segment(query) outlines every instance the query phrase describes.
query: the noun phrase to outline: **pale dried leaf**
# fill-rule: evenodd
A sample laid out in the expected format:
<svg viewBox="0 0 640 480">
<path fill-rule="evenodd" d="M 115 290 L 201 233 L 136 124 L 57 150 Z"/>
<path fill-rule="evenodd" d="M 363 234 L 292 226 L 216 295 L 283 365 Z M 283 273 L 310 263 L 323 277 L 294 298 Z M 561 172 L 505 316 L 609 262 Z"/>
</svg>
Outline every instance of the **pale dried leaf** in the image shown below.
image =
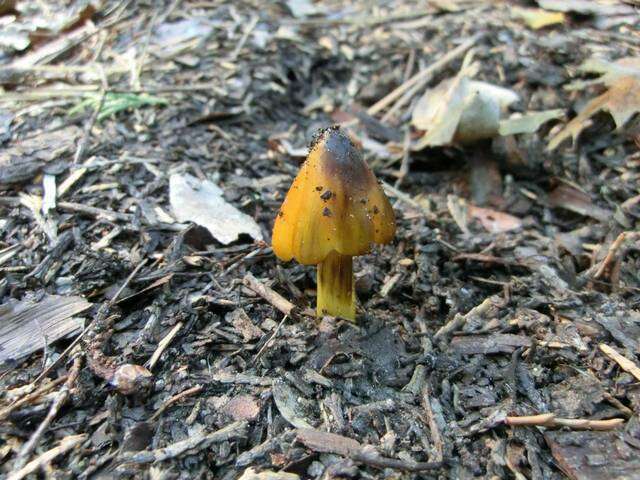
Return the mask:
<svg viewBox="0 0 640 480">
<path fill-rule="evenodd" d="M 428 146 L 437 146 L 449 144 L 453 138 L 464 110 L 468 89 L 469 80 L 464 76 L 459 76 L 449 80 L 446 80 L 432 90 L 427 91 L 417 104 L 413 111 L 412 122 L 415 127 L 427 131 L 420 141 L 415 145 L 414 150 L 420 150 Z"/>
<path fill-rule="evenodd" d="M 427 91 L 416 104 L 412 113 L 412 124 L 418 129 L 428 131 L 414 146 L 414 150 L 419 150 L 428 146 L 442 146 L 453 142 L 465 144 L 497 135 L 501 112 L 513 103 L 519 100 L 519 96 L 511 90 L 484 82 L 469 79 L 470 74 L 463 70 L 454 78 L 445 80 L 433 89 Z"/>
<path fill-rule="evenodd" d="M 564 23 L 565 19 L 564 13 L 560 12 L 553 12 L 542 9 L 528 8 L 522 8 L 514 7 L 512 11 L 515 17 L 523 20 L 527 26 L 535 30 L 551 25 Z"/>
<path fill-rule="evenodd" d="M 467 220 L 469 216 L 467 206 L 468 208 L 467 201 L 454 195 L 447 195 L 447 207 L 452 217 L 460 229 L 464 234 L 469 234 Z"/>
<path fill-rule="evenodd" d="M 247 234 L 256 240 L 264 240 L 259 225 L 249 216 L 235 208 L 224 200 L 222 190 L 212 182 L 199 180 L 189 175 L 172 174 L 170 178 L 170 184 L 169 193 L 171 206 L 176 217 L 179 222 L 192 222 L 204 227 L 219 241 L 224 244 L 228 244 L 238 239 L 239 234 Z"/>
<path fill-rule="evenodd" d="M 560 118 L 564 115 L 564 111 L 560 109 L 553 109 L 555 110 L 550 110 L 535 112 L 529 112 L 523 115 L 518 114 L 507 119 L 501 120 L 499 124 L 499 134 L 503 136 L 527 133 L 534 133 L 545 123 L 551 120 Z"/>
<path fill-rule="evenodd" d="M 512 215 L 491 209 L 479 207 L 469 204 L 467 207 L 468 214 L 470 218 L 477 219 L 488 232 L 495 233 L 499 233 L 516 230 L 522 227 L 522 221 L 518 218 Z"/>
<path fill-rule="evenodd" d="M 565 140 L 571 137 L 574 142 L 582 131 L 590 125 L 590 118 L 597 113 L 601 111 L 608 111 L 614 119 L 617 128 L 621 128 L 635 113 L 640 112 L 640 78 L 633 76 L 621 77 L 604 93 L 589 102 L 582 111 L 551 139 L 547 148 L 550 151 L 558 147 Z"/>
<path fill-rule="evenodd" d="M 640 57 L 626 57 L 613 61 L 593 57 L 583 62 L 578 68 L 578 72 L 589 74 L 601 74 L 598 78 L 587 80 L 576 80 L 563 88 L 571 91 L 584 89 L 586 86 L 603 84 L 609 86 L 614 85 L 621 77 L 634 76 L 640 78 Z"/>
</svg>

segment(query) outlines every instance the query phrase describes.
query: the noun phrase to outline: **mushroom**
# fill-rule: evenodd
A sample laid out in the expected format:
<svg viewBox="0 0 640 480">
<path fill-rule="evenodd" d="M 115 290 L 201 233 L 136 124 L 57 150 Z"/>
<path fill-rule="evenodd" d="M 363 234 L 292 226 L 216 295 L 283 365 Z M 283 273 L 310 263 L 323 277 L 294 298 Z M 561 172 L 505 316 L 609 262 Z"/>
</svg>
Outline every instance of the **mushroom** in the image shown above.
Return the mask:
<svg viewBox="0 0 640 480">
<path fill-rule="evenodd" d="M 384 192 L 353 142 L 336 125 L 320 131 L 313 140 L 307 159 L 292 184 L 281 207 L 275 222 L 272 241 L 273 250 L 277 257 L 284 261 L 294 259 L 304 265 L 318 265 L 317 285 L 317 316 L 337 316 L 355 321 L 355 295 L 352 257 L 368 253 L 374 243 L 385 244 L 391 241 L 395 233 L 395 218 L 393 210 Z"/>
</svg>

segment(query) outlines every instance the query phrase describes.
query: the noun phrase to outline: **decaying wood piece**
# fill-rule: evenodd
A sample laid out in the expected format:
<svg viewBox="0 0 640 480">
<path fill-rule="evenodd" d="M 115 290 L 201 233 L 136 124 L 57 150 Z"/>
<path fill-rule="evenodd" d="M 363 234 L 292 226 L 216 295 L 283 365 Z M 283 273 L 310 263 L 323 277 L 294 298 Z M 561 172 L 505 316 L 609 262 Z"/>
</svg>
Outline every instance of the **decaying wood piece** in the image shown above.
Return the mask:
<svg viewBox="0 0 640 480">
<path fill-rule="evenodd" d="M 382 456 L 371 446 L 364 446 L 355 440 L 339 435 L 306 428 L 299 428 L 297 431 L 296 439 L 310 449 L 316 452 L 325 453 L 332 453 L 347 457 L 355 461 L 379 468 L 393 468 L 415 472 L 438 469 L 443 465 L 442 461 L 426 462 L 412 462 L 388 458 Z"/>
<path fill-rule="evenodd" d="M 46 295 L 40 300 L 24 300 L 20 302 L 11 302 L 0 305 L 0 364 L 10 359 L 18 360 L 34 352 L 59 339 L 82 331 L 82 325 L 74 316 L 80 314 L 90 308 L 92 304 L 83 298 L 76 296 L 67 297 L 55 295 Z"/>
<path fill-rule="evenodd" d="M 221 429 L 215 432 L 207 434 L 203 433 L 192 436 L 184 440 L 165 447 L 150 451 L 132 452 L 125 452 L 118 456 L 118 461 L 122 463 L 131 463 L 140 464 L 160 462 L 180 456 L 185 453 L 189 452 L 191 453 L 208 448 L 213 444 L 242 438 L 246 435 L 248 424 L 246 421 L 238 421 L 232 423 Z"/>
<path fill-rule="evenodd" d="M 438 340 L 446 338 L 462 327 L 466 323 L 468 319 L 475 316 L 484 317 L 491 314 L 495 314 L 503 304 L 503 302 L 498 295 L 494 295 L 485 299 L 484 301 L 465 314 L 456 314 L 454 318 L 440 328 L 434 335 L 434 340 Z"/>
<path fill-rule="evenodd" d="M 243 283 L 257 294 L 263 298 L 277 309 L 286 315 L 295 315 L 297 312 L 307 316 L 315 317 L 313 310 L 307 309 L 300 312 L 294 305 L 279 294 L 254 277 L 251 273 L 247 273 L 243 279 Z"/>
<path fill-rule="evenodd" d="M 15 469 L 7 478 L 7 480 L 20 480 L 31 474 L 36 472 L 40 468 L 50 464 L 54 459 L 72 449 L 86 440 L 88 436 L 85 434 L 67 436 L 61 441 L 59 445 L 45 452 L 38 457 L 27 464 L 23 468 Z"/>
<path fill-rule="evenodd" d="M 573 480 L 609 480 L 614 478 L 635 479 L 640 469 L 640 458 L 637 454 L 637 449 L 620 438 L 616 432 L 547 432 L 544 436 L 555 459 L 564 473 Z"/>
</svg>

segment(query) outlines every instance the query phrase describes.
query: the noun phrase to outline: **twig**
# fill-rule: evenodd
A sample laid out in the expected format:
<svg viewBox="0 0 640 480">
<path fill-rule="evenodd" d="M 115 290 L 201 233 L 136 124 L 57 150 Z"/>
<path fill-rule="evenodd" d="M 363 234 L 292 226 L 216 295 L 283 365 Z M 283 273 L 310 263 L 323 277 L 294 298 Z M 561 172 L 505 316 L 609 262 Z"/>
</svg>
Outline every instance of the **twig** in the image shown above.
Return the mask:
<svg viewBox="0 0 640 480">
<path fill-rule="evenodd" d="M 282 327 L 285 322 L 289 317 L 286 313 L 283 318 L 274 331 L 270 337 L 260 349 L 257 353 L 253 361 L 254 366 L 255 365 L 269 346 L 270 346 Z"/>
<path fill-rule="evenodd" d="M 81 434 L 66 437 L 61 441 L 59 445 L 45 452 L 35 459 L 17 470 L 14 470 L 7 478 L 7 480 L 19 480 L 35 472 L 40 468 L 51 463 L 54 459 L 72 449 L 77 445 L 81 443 L 87 438 L 87 434 Z"/>
<path fill-rule="evenodd" d="M 421 213 L 430 221 L 438 220 L 434 213 L 428 210 L 419 203 L 413 199 L 410 195 L 389 184 L 384 181 L 381 181 L 382 186 L 387 194 L 394 197 L 419 211 Z"/>
<path fill-rule="evenodd" d="M 635 363 L 619 353 L 611 347 L 605 344 L 599 344 L 599 349 L 606 355 L 611 359 L 617 363 L 622 369 L 634 376 L 636 380 L 640 381 L 640 369 Z"/>
<path fill-rule="evenodd" d="M 144 37 L 144 41 L 139 59 L 136 63 L 135 76 L 131 80 L 132 86 L 139 87 L 140 85 L 140 75 L 146 58 L 151 35 L 160 11 L 161 10 L 158 4 L 153 8 L 153 12 L 146 31 Z"/>
<path fill-rule="evenodd" d="M 605 420 L 571 419 L 558 418 L 552 413 L 527 416 L 507 416 L 504 423 L 511 426 L 540 426 L 549 428 L 560 427 L 567 427 L 573 429 L 599 430 L 602 431 L 614 429 L 625 423 L 625 419 L 620 418 L 616 418 Z"/>
<path fill-rule="evenodd" d="M 81 140 L 78 143 L 76 151 L 74 155 L 73 163 L 77 165 L 77 164 L 81 162 L 86 150 L 87 145 L 89 141 L 91 135 L 91 131 L 97 120 L 99 114 L 104 104 L 106 96 L 105 90 L 102 90 L 99 100 L 96 107 L 87 123 L 86 123 Z"/>
<path fill-rule="evenodd" d="M 443 462 L 414 462 L 384 457 L 379 455 L 375 449 L 368 445 L 362 445 L 356 440 L 340 435 L 330 433 L 308 428 L 298 428 L 296 432 L 296 439 L 302 443 L 308 448 L 315 452 L 322 453 L 331 453 L 350 458 L 354 461 L 379 468 L 392 468 L 415 472 L 442 468 Z"/>
<path fill-rule="evenodd" d="M 187 397 L 198 393 L 202 391 L 203 387 L 199 384 L 173 396 L 164 402 L 161 406 L 152 416 L 149 420 L 149 422 L 153 422 L 170 406 Z"/>
<path fill-rule="evenodd" d="M 133 221 L 135 215 L 112 211 L 104 209 L 81 204 L 73 202 L 58 202 L 57 207 L 63 210 L 73 212 L 84 213 L 94 217 L 103 218 L 110 221 L 115 221 L 117 220 L 127 222 Z"/>
<path fill-rule="evenodd" d="M 178 322 L 162 340 L 158 344 L 158 346 L 151 357 L 146 366 L 150 370 L 152 370 L 162 354 L 182 327 L 184 322 Z"/>
<path fill-rule="evenodd" d="M 468 319 L 474 316 L 484 316 L 492 310 L 500 306 L 501 304 L 501 300 L 499 296 L 495 295 L 485 299 L 482 303 L 473 308 L 464 315 L 456 314 L 454 318 L 440 328 L 434 336 L 434 340 L 437 340 L 441 338 L 445 338 L 452 333 L 461 328 L 466 323 Z"/>
<path fill-rule="evenodd" d="M 397 179 L 394 186 L 397 190 L 399 188 L 407 175 L 408 175 L 410 166 L 410 148 L 411 138 L 409 130 L 406 130 L 403 145 L 403 152 L 401 165 L 399 170 Z"/>
<path fill-rule="evenodd" d="M 0 103 L 12 103 L 17 101 L 40 100 L 49 98 L 66 97 L 75 97 L 93 95 L 102 91 L 104 87 L 97 85 L 85 85 L 81 86 L 54 89 L 46 89 L 34 90 L 27 92 L 11 92 L 3 94 L 0 98 Z M 104 90 L 106 94 L 112 93 L 117 94 L 147 94 L 152 95 L 166 93 L 185 93 L 197 91 L 211 91 L 221 93 L 219 89 L 219 85 L 211 83 L 195 83 L 188 85 L 160 86 L 142 86 L 138 88 L 120 89 L 122 88 L 111 88 Z"/>
<path fill-rule="evenodd" d="M 242 48 L 243 48 L 249 36 L 256 26 L 259 19 L 258 15 L 253 15 L 249 23 L 246 27 L 244 32 L 238 43 L 230 55 L 229 61 L 235 61 Z"/>
<path fill-rule="evenodd" d="M 69 377 L 63 376 L 42 386 L 38 389 L 20 398 L 1 410 L 0 411 L 0 420 L 4 420 L 6 418 L 15 410 L 23 406 L 23 405 L 31 403 L 54 388 L 56 386 L 65 381 Z M 35 385 L 37 380 L 30 385 Z"/>
<path fill-rule="evenodd" d="M 150 451 L 130 452 L 124 452 L 118 458 L 119 461 L 128 463 L 141 464 L 158 462 L 177 457 L 186 452 L 191 452 L 201 450 L 207 448 L 212 444 L 235 439 L 242 438 L 246 435 L 248 424 L 246 421 L 237 421 L 217 431 L 210 434 L 203 434 L 192 436 L 182 441 L 177 442 L 166 447 Z"/>
<path fill-rule="evenodd" d="M 62 362 L 73 349 L 81 340 L 89 329 L 85 328 L 62 353 L 59 357 L 50 364 L 33 382 L 35 384 L 42 380 L 45 377 L 55 368 Z"/>
<path fill-rule="evenodd" d="M 14 468 L 20 469 L 25 466 L 29 457 L 37 445 L 40 439 L 67 400 L 79 374 L 80 369 L 82 362 L 82 356 L 78 354 L 75 358 L 66 381 L 53 402 L 46 416 L 39 426 L 27 442 L 22 447 L 14 464 Z"/>
<path fill-rule="evenodd" d="M 286 315 L 292 315 L 292 311 L 296 311 L 297 309 L 295 305 L 270 288 L 265 285 L 254 277 L 251 273 L 247 273 L 243 279 L 243 284 L 256 293 L 277 309 Z M 306 309 L 299 313 L 308 316 L 315 316 L 312 310 Z"/>
<path fill-rule="evenodd" d="M 512 426 L 545 426 L 549 424 L 556 416 L 552 413 L 548 413 L 544 414 L 523 416 L 510 416 L 506 417 L 505 424 Z"/>
<path fill-rule="evenodd" d="M 114 296 L 108 301 L 107 307 L 109 308 L 116 304 L 117 301 L 120 296 L 146 263 L 148 259 L 143 259 L 134 269 L 125 280 L 116 292 Z"/>
<path fill-rule="evenodd" d="M 431 406 L 431 396 L 428 382 L 425 382 L 422 392 L 422 399 L 423 407 L 426 413 L 430 431 L 436 454 L 435 460 L 438 462 L 442 462 L 444 458 L 444 447 L 442 437 Z"/>
<path fill-rule="evenodd" d="M 58 202 L 56 207 L 63 210 L 85 214 L 97 218 L 103 218 L 110 221 L 121 221 L 127 223 L 131 223 L 134 219 L 134 215 L 99 208 L 80 204 L 73 202 Z M 152 227 L 156 227 L 171 231 L 182 231 L 185 227 L 185 225 L 180 223 L 172 224 L 160 222 L 148 226 Z"/>
<path fill-rule="evenodd" d="M 395 89 L 373 105 L 366 111 L 370 115 L 376 114 L 391 104 L 398 98 L 415 86 L 420 87 L 414 90 L 416 91 L 424 86 L 431 78 L 433 74 L 445 66 L 451 61 L 462 55 L 478 41 L 481 36 L 477 35 L 466 41 L 443 56 L 431 65 L 425 68 L 416 74 L 407 81 Z"/>
<path fill-rule="evenodd" d="M 608 252 L 606 256 L 597 268 L 596 272 L 593 274 L 593 278 L 597 279 L 601 278 L 614 260 L 619 250 L 626 240 L 631 239 L 640 238 L 640 232 L 621 232 L 609 248 Z"/>
</svg>

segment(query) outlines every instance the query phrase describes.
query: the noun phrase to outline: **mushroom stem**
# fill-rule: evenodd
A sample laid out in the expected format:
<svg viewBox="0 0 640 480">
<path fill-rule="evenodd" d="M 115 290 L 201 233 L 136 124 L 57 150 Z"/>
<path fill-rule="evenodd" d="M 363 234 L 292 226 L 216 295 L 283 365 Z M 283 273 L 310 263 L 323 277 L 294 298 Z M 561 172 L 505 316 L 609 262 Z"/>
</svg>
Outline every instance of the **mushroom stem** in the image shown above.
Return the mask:
<svg viewBox="0 0 640 480">
<path fill-rule="evenodd" d="M 318 266 L 317 287 L 317 314 L 320 318 L 325 315 L 338 316 L 350 320 L 355 321 L 355 296 L 353 272 L 353 264 L 352 257 L 339 254 L 335 251 L 331 251 L 323 261 Z"/>
</svg>

